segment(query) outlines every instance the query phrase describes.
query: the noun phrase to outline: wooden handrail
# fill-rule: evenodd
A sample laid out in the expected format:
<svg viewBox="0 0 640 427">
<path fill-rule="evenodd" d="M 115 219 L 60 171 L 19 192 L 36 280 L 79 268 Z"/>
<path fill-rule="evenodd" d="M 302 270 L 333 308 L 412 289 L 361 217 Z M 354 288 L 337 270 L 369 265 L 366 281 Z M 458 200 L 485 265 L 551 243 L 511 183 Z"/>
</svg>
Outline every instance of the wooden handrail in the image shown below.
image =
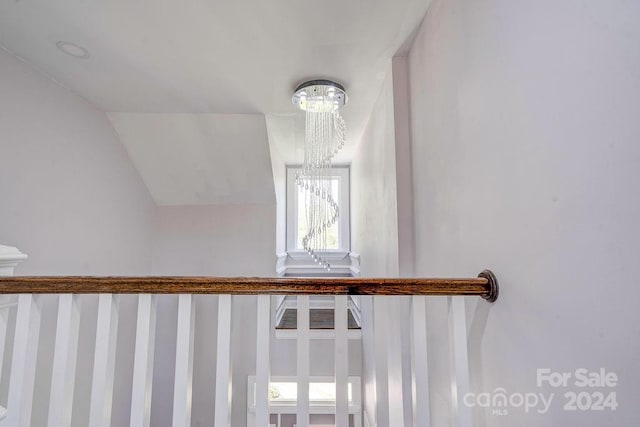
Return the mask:
<svg viewBox="0 0 640 427">
<path fill-rule="evenodd" d="M 88 294 L 102 293 L 121 294 L 154 293 L 159 294 L 223 294 L 246 295 L 266 294 L 283 295 L 421 295 L 448 296 L 480 296 L 493 303 L 498 297 L 498 283 L 491 270 L 483 270 L 477 278 L 459 279 L 421 278 L 271 278 L 162 276 L 158 277 L 104 277 L 82 276 L 22 276 L 0 277 L 0 294 L 57 294 L 61 293 Z"/>
</svg>

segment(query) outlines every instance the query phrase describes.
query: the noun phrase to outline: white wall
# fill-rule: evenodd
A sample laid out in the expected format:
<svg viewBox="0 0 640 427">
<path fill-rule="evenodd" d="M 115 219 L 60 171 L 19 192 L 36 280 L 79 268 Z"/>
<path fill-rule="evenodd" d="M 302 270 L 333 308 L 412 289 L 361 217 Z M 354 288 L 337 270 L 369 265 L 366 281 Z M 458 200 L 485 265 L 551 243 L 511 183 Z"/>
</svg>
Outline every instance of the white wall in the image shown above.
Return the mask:
<svg viewBox="0 0 640 427">
<path fill-rule="evenodd" d="M 243 204 L 241 205 L 229 205 L 158 207 L 153 220 L 153 251 L 152 268 L 153 274 L 164 275 L 271 276 L 275 274 L 275 204 Z"/>
<path fill-rule="evenodd" d="M 640 374 L 640 328 L 637 315 L 640 290 L 635 277 L 640 253 L 640 193 L 636 185 L 640 182 L 640 49 L 640 3 L 625 0 L 541 2 L 434 0 L 410 53 L 410 80 L 417 275 L 473 276 L 486 266 L 494 269 L 501 283 L 501 296 L 495 305 L 479 304 L 471 330 L 472 387 L 477 393 L 503 387 L 509 392 L 551 392 L 536 387 L 536 368 L 572 371 L 579 367 L 614 370 L 620 379 L 616 390 L 619 406 L 616 412 L 563 411 L 564 393 L 572 388 L 555 390 L 556 398 L 548 414 L 540 415 L 513 409 L 502 418 L 483 411 L 475 413 L 477 426 L 591 425 L 626 426 L 637 424 Z M 446 411 L 435 402 L 434 425 L 446 425 Z M 433 379 L 432 395 L 437 401 L 446 382 Z M 433 374 L 445 356 L 431 358 Z M 442 309 L 437 302 L 431 303 L 430 312 Z"/>
<path fill-rule="evenodd" d="M 145 187 L 104 114 L 82 99 L 57 85 L 14 57 L 0 49 L 0 194 L 2 198 L 0 213 L 0 239 L 5 244 L 17 246 L 30 257 L 20 268 L 19 274 L 143 274 L 148 272 L 150 264 L 151 216 L 154 205 Z"/>
<path fill-rule="evenodd" d="M 382 88 L 355 154 L 351 166 L 351 240 L 352 250 L 361 255 L 361 266 L 362 276 L 371 277 L 398 276 L 398 243 L 395 142 L 393 91 L 393 83 L 390 63 Z"/>
<path fill-rule="evenodd" d="M 151 218 L 154 204 L 105 115 L 90 104 L 38 73 L 31 67 L 4 51 L 0 50 L 0 239 L 2 243 L 16 246 L 29 255 L 29 260 L 18 267 L 17 274 L 63 275 L 148 274 L 151 260 Z M 38 372 L 32 422 L 35 427 L 46 423 L 51 366 L 58 298 L 45 296 Z M 117 369 L 124 374 L 116 379 L 114 401 L 116 405 L 127 397 L 132 360 L 125 356 L 133 351 L 133 333 L 122 327 L 117 356 Z M 83 298 L 83 307 L 79 346 L 81 354 L 93 351 L 97 298 L 89 296 Z M 78 427 L 87 424 L 90 382 L 78 382 L 73 413 Z M 91 377 L 92 358 L 78 357 L 77 375 L 81 378 Z M 123 320 L 134 316 L 135 298 L 124 298 L 123 303 Z M 113 419 L 127 418 L 116 411 Z"/>
</svg>

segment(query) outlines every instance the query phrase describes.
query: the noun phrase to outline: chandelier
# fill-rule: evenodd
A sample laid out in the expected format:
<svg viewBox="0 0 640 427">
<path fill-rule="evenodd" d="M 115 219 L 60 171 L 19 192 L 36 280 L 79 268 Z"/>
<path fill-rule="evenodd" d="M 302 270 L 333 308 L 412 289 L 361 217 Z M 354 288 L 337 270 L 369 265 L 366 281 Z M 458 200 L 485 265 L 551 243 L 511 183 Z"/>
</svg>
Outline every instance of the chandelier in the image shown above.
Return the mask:
<svg viewBox="0 0 640 427">
<path fill-rule="evenodd" d="M 337 222 L 339 215 L 339 207 L 332 194 L 332 160 L 343 147 L 345 143 L 345 123 L 338 110 L 347 103 L 347 95 L 342 85 L 329 80 L 311 80 L 303 83 L 296 88 L 292 100 L 295 105 L 306 113 L 303 166 L 296 175 L 296 183 L 304 192 L 304 205 L 306 209 L 307 229 L 302 241 L 303 247 L 316 263 L 329 271 L 331 267 L 324 256 L 328 247 L 328 229 Z"/>
</svg>

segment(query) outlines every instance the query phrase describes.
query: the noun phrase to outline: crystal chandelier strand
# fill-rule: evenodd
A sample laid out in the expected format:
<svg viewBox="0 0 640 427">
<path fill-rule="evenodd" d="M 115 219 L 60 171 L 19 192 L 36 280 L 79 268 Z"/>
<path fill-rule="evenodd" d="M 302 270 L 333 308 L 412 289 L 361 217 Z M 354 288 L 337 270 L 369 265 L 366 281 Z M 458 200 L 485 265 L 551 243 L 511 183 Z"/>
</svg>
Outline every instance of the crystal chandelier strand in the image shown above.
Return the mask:
<svg viewBox="0 0 640 427">
<path fill-rule="evenodd" d="M 323 256 L 329 248 L 328 231 L 337 221 L 339 214 L 338 205 L 334 199 L 332 189 L 332 160 L 345 145 L 345 123 L 337 109 L 346 103 L 346 94 L 341 86 L 333 82 L 321 81 L 314 81 L 300 86 L 294 95 L 293 102 L 306 112 L 306 118 L 304 152 L 304 165 L 296 176 L 296 182 L 304 192 L 304 200 L 306 209 L 307 231 L 302 240 L 303 247 L 313 260 L 326 269 L 330 269 L 330 265 Z"/>
</svg>

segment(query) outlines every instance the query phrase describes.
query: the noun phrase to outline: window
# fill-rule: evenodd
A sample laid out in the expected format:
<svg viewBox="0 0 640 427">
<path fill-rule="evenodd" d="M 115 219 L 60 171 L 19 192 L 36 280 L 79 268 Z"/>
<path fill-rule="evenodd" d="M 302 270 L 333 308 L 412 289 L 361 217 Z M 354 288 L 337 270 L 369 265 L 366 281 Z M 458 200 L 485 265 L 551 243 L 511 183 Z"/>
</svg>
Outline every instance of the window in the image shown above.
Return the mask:
<svg viewBox="0 0 640 427">
<path fill-rule="evenodd" d="M 269 388 L 269 402 L 270 424 L 276 426 L 295 425 L 295 420 L 297 409 L 297 377 L 288 377 L 271 377 Z M 334 377 L 319 377 L 311 376 L 309 380 L 309 426 L 332 426 L 336 424 L 333 416 L 336 404 L 336 386 Z M 348 402 L 349 426 L 362 427 L 363 423 L 361 393 L 361 378 L 356 376 L 348 376 Z M 258 427 L 255 420 L 256 400 L 255 376 L 249 376 L 247 391 L 247 427 Z"/>
<path fill-rule="evenodd" d="M 333 176 L 326 178 L 331 180 L 331 187 L 334 198 L 338 204 L 339 214 L 338 220 L 328 231 L 328 252 L 349 252 L 350 244 L 349 181 L 349 166 L 333 166 Z M 304 202 L 304 190 L 295 184 L 295 176 L 300 168 L 299 166 L 287 166 L 287 225 L 286 229 L 287 237 L 287 253 L 303 253 L 302 240 L 305 234 L 307 217 Z"/>
<path fill-rule="evenodd" d="M 335 405 L 336 397 L 336 387 L 335 382 L 309 382 L 309 399 L 312 404 L 324 404 Z M 270 402 L 287 403 L 297 403 L 297 382 L 270 382 L 269 395 Z M 353 402 L 352 384 L 348 383 L 348 396 L 349 404 Z"/>
<path fill-rule="evenodd" d="M 291 406 L 295 409 L 297 402 L 297 378 L 288 376 L 286 377 L 272 377 L 269 386 L 269 404 L 271 408 Z M 336 386 L 334 377 L 316 377 L 314 376 L 309 378 L 309 399 L 311 407 L 334 407 L 336 402 Z M 348 402 L 351 413 L 360 412 L 361 398 L 360 377 L 354 376 L 349 376 L 347 385 L 348 389 Z M 256 397 L 255 384 L 256 376 L 248 376 L 248 408 L 251 412 L 255 411 Z M 312 408 L 311 413 L 315 412 Z"/>
</svg>

